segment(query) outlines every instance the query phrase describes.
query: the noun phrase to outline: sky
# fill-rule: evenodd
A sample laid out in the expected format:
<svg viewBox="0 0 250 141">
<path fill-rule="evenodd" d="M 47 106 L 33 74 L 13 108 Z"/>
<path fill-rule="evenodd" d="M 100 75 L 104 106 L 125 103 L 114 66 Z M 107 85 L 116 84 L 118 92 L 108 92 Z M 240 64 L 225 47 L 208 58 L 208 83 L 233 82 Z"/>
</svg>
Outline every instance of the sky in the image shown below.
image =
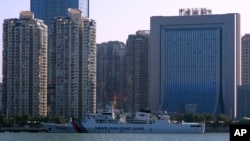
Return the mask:
<svg viewBox="0 0 250 141">
<path fill-rule="evenodd" d="M 136 31 L 141 30 L 150 30 L 150 16 L 179 16 L 179 8 L 204 8 L 211 9 L 213 14 L 240 13 L 241 17 L 241 35 L 243 35 L 250 32 L 250 12 L 249 5 L 247 0 L 90 0 L 90 18 L 95 20 L 97 25 L 96 42 L 99 43 L 111 41 L 121 41 L 125 43 L 127 38 L 129 34 L 135 34 Z M 14 18 L 18 18 L 21 11 L 25 11 L 30 10 L 30 0 L 0 0 L 2 4 L 1 3 L 0 10 L 0 75 L 0 82 L 2 82 L 2 25 L 4 19 Z"/>
</svg>

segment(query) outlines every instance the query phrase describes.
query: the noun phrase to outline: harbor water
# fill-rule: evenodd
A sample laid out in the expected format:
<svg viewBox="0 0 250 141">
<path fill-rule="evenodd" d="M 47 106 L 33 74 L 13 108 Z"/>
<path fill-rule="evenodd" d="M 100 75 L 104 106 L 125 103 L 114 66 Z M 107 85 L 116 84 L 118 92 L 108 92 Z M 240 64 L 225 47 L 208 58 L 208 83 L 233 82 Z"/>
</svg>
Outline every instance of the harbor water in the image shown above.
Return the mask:
<svg viewBox="0 0 250 141">
<path fill-rule="evenodd" d="M 216 133 L 194 134 L 105 134 L 101 133 L 97 134 L 91 133 L 42 133 L 17 132 L 19 133 L 6 132 L 2 132 L 1 134 L 0 132 L 0 141 L 229 141 L 229 133 Z"/>
</svg>

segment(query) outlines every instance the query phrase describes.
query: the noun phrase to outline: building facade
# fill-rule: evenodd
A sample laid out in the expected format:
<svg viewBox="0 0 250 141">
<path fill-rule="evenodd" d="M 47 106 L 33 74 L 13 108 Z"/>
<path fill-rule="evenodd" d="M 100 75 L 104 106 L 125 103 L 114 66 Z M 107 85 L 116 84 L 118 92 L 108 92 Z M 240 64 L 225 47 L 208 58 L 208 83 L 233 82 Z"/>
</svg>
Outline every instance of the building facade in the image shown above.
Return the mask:
<svg viewBox="0 0 250 141">
<path fill-rule="evenodd" d="M 8 116 L 12 116 L 15 114 L 29 114 L 33 116 L 47 116 L 47 27 L 42 20 L 34 19 L 33 13 L 28 11 L 21 11 L 19 19 L 8 19 L 4 20 L 3 27 L 3 100 L 2 98 L 3 106 L 3 112 Z"/>
<path fill-rule="evenodd" d="M 148 108 L 148 102 L 147 104 L 148 98 L 147 94 L 148 76 L 148 57 L 149 37 L 149 33 L 151 33 L 147 30 L 139 30 L 141 31 L 137 31 L 135 35 L 129 35 L 126 44 L 126 92 L 128 95 L 128 111 L 133 113 L 141 109 L 145 109 Z"/>
<path fill-rule="evenodd" d="M 166 110 L 169 112 L 191 111 L 201 113 L 217 114 L 222 113 L 234 118 L 236 115 L 236 97 L 237 87 L 240 83 L 240 71 L 241 67 L 240 62 L 240 56 L 241 52 L 240 45 L 240 14 L 222 14 L 220 15 L 207 15 L 185 16 L 170 16 L 172 17 L 157 16 L 151 17 L 151 30 L 149 56 L 150 60 L 149 61 L 149 78 L 150 108 L 155 111 L 162 110 Z"/>
<path fill-rule="evenodd" d="M 89 17 L 89 0 L 31 0 L 30 7 L 31 11 L 34 12 L 36 18 L 38 18 L 44 20 L 46 25 L 50 25 L 51 20 L 55 17 L 60 16 L 65 16 L 69 15 L 67 13 L 68 8 L 73 8 L 78 9 L 82 11 L 84 17 Z"/>
<path fill-rule="evenodd" d="M 240 85 L 242 86 L 238 86 L 237 93 L 237 119 L 240 119 L 244 117 L 248 117 L 249 119 L 250 115 L 250 101 L 249 103 L 250 99 L 250 85 Z"/>
<path fill-rule="evenodd" d="M 125 93 L 125 45 L 123 42 L 115 41 L 108 41 L 110 42 L 100 43 L 102 44 L 97 44 L 97 99 L 98 109 L 101 109 L 108 104 L 110 104 L 110 102 L 114 102 L 114 106 L 118 109 L 122 109 L 126 110 L 126 97 L 127 97 Z"/>
<path fill-rule="evenodd" d="M 49 34 L 49 71 L 48 76 L 49 82 L 49 105 L 50 109 L 49 113 L 53 115 L 58 115 L 66 117 L 72 117 L 81 119 L 87 112 L 95 112 L 96 110 L 95 106 L 96 92 L 96 26 L 95 21 L 81 16 L 81 11 L 77 9 L 73 9 L 69 8 L 68 11 L 68 17 L 54 17 Z"/>
<path fill-rule="evenodd" d="M 241 80 L 241 85 L 250 85 L 250 34 L 247 34 L 243 36 L 241 42 L 242 40 L 241 45 L 242 45 L 241 47 L 242 51 L 241 58 L 242 58 L 241 63 L 241 76 L 242 82 Z"/>
<path fill-rule="evenodd" d="M 241 39 L 241 78 L 241 83 L 237 90 L 237 118 L 240 119 L 244 117 L 250 117 L 250 111 L 249 113 L 250 107 L 250 103 L 249 105 L 250 97 L 250 34 L 245 34 Z"/>
<path fill-rule="evenodd" d="M 0 113 L 2 113 L 2 83 L 0 83 Z"/>
</svg>

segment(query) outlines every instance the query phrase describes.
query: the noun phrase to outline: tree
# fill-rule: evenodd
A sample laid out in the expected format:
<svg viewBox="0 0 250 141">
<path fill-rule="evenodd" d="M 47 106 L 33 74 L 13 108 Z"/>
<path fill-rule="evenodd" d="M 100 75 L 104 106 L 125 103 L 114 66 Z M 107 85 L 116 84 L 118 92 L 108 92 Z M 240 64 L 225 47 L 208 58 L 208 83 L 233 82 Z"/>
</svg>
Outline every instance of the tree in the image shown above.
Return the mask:
<svg viewBox="0 0 250 141">
<path fill-rule="evenodd" d="M 248 119 L 244 118 L 240 120 L 239 123 L 242 124 L 250 124 L 250 119 Z"/>
<path fill-rule="evenodd" d="M 217 122 L 221 121 L 225 122 L 229 122 L 230 120 L 231 119 L 227 116 L 223 114 L 219 114 L 221 115 L 217 116 Z"/>
<path fill-rule="evenodd" d="M 184 114 L 182 113 L 176 113 L 175 115 L 171 116 L 171 120 L 175 120 L 180 122 L 183 121 L 184 117 Z"/>
<path fill-rule="evenodd" d="M 216 121 L 216 117 L 214 115 L 208 114 L 203 114 L 203 116 L 205 120 L 205 122 L 214 123 Z"/>
<path fill-rule="evenodd" d="M 186 113 L 184 116 L 184 121 L 187 122 L 199 122 L 201 118 L 200 117 L 198 114 L 192 113 Z"/>
</svg>

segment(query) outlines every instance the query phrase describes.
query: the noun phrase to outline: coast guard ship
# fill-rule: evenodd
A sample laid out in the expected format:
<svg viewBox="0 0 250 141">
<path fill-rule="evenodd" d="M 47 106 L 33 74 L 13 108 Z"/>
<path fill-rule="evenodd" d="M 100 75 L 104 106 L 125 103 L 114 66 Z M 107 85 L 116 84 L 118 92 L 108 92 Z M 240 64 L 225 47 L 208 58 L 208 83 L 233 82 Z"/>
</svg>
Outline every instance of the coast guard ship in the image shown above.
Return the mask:
<svg viewBox="0 0 250 141">
<path fill-rule="evenodd" d="M 68 123 L 64 124 L 46 123 L 42 123 L 43 127 L 50 133 L 192 133 L 203 134 L 205 131 L 205 123 L 188 123 L 184 122 L 180 123 L 172 123 L 169 116 L 167 114 L 163 114 L 156 117 L 151 114 L 149 110 L 140 110 L 135 113 L 134 119 L 126 120 L 125 116 L 122 117 L 116 120 L 115 116 L 114 111 L 112 106 L 108 106 L 103 112 L 99 112 L 94 114 L 87 114 L 82 122 L 71 121 Z"/>
</svg>

